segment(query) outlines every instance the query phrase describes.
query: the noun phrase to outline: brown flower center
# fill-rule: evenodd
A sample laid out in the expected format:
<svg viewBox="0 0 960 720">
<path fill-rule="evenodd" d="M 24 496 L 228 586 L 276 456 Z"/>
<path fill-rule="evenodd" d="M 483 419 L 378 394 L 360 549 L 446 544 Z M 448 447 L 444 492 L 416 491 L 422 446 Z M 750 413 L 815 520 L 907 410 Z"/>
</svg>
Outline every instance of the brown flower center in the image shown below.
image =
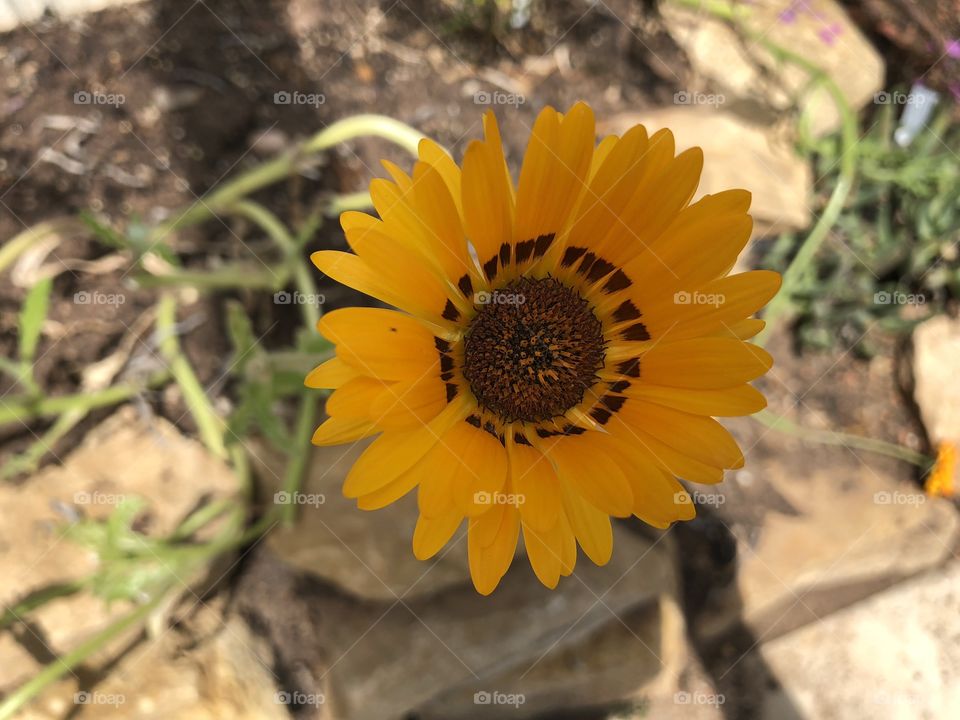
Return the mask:
<svg viewBox="0 0 960 720">
<path fill-rule="evenodd" d="M 597 379 L 596 373 L 603 366 L 605 349 L 601 324 L 588 303 L 577 292 L 552 278 L 537 279 L 521 278 L 491 293 L 477 293 L 479 311 L 466 331 L 463 373 L 480 405 L 497 414 L 506 422 L 517 421 L 538 422 L 559 416 L 581 401 L 585 392 Z"/>
</svg>

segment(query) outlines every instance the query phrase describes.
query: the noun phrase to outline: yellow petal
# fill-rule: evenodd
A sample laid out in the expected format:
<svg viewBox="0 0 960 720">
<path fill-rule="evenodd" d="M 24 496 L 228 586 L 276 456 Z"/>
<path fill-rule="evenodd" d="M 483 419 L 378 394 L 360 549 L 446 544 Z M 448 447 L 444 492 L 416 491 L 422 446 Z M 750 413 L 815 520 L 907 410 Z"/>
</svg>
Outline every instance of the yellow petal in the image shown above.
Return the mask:
<svg viewBox="0 0 960 720">
<path fill-rule="evenodd" d="M 577 491 L 572 488 L 569 483 L 563 482 L 561 486 L 563 502 L 567 519 L 577 541 L 588 557 L 597 565 L 605 565 L 610 559 L 612 552 L 612 529 L 609 516 L 582 499 Z"/>
<path fill-rule="evenodd" d="M 772 358 L 766 351 L 753 345 L 729 338 L 702 338 L 659 343 L 642 355 L 640 363 L 641 378 L 648 384 L 672 387 L 706 389 L 719 389 L 733 387 L 761 376 L 772 366 Z"/>
<path fill-rule="evenodd" d="M 531 566 L 540 582 L 551 590 L 557 586 L 562 571 L 562 550 L 563 536 L 561 528 L 556 522 L 550 530 L 544 531 L 535 530 L 526 523 L 522 523 L 524 543 Z"/>
<path fill-rule="evenodd" d="M 632 513 L 633 499 L 629 484 L 619 466 L 601 451 L 608 439 L 602 433 L 590 432 L 580 436 L 548 438 L 539 442 L 539 447 L 554 463 L 558 477 L 567 486 L 573 488 L 587 501 L 603 513 L 619 517 L 627 517 Z"/>
<path fill-rule="evenodd" d="M 483 595 L 489 595 L 497 586 L 512 562 L 516 549 L 520 527 L 520 514 L 515 508 L 508 506 L 501 506 L 479 516 L 470 518 L 468 533 L 468 558 L 472 581 L 477 591 Z"/>
<path fill-rule="evenodd" d="M 523 522 L 535 530 L 545 532 L 551 530 L 557 523 L 561 510 L 559 482 L 551 462 L 538 450 L 529 446 L 517 444 L 511 444 L 508 449 L 511 483 L 521 501 L 519 507 Z"/>
<path fill-rule="evenodd" d="M 458 398 L 427 425 L 408 431 L 391 431 L 380 436 L 366 449 L 350 470 L 344 483 L 343 492 L 345 496 L 355 498 L 372 493 L 386 485 L 419 462 L 447 430 L 465 417 L 468 411 L 465 401 Z"/>
<path fill-rule="evenodd" d="M 318 325 L 319 332 L 336 345 L 336 356 L 365 374 L 389 380 L 405 380 L 418 379 L 429 373 L 439 374 L 439 358 L 434 341 L 434 334 L 417 320 L 401 313 L 385 309 L 352 307 L 335 310 L 323 316 Z"/>
<path fill-rule="evenodd" d="M 312 370 L 306 377 L 304 383 L 306 387 L 317 389 L 331 389 L 336 388 L 355 378 L 360 376 L 360 372 L 340 359 L 333 357 Z"/>
<path fill-rule="evenodd" d="M 455 512 L 429 517 L 420 515 L 416 524 L 413 537 L 413 550 L 415 557 L 419 560 L 426 560 L 434 556 L 454 535 L 462 522 L 464 516 Z"/>
</svg>

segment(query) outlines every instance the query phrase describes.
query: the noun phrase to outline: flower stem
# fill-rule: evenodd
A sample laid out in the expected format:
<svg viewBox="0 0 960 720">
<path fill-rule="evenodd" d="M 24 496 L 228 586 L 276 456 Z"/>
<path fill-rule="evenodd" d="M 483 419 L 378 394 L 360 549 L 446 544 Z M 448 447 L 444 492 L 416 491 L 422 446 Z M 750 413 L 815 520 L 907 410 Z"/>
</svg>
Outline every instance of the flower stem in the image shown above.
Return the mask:
<svg viewBox="0 0 960 720">
<path fill-rule="evenodd" d="M 224 439 L 225 425 L 223 421 L 214 411 L 203 388 L 186 358 L 182 353 L 177 340 L 175 326 L 176 303 L 172 295 L 167 294 L 162 297 L 158 307 L 156 324 L 161 353 L 168 363 L 171 373 L 183 392 L 185 402 L 197 424 L 199 433 L 204 443 L 211 452 L 221 459 L 227 459 L 227 454 Z"/>
<path fill-rule="evenodd" d="M 188 207 L 173 218 L 155 227 L 151 234 L 151 240 L 155 242 L 169 233 L 197 223 L 222 212 L 247 196 L 296 172 L 311 157 L 339 143 L 363 136 L 377 136 L 393 142 L 416 155 L 419 142 L 423 136 L 419 131 L 390 117 L 372 114 L 364 114 L 346 118 L 334 123 L 318 133 L 294 150 L 241 175 Z"/>
<path fill-rule="evenodd" d="M 37 418 L 54 416 L 74 410 L 82 410 L 87 412 L 119 403 L 129 399 L 141 393 L 146 389 L 157 387 L 169 379 L 169 373 L 165 371 L 151 375 L 144 384 L 129 383 L 117 385 L 94 392 L 54 397 L 38 398 L 13 397 L 0 403 L 0 424 L 16 421 L 26 422 Z"/>
<path fill-rule="evenodd" d="M 806 428 L 766 409 L 756 413 L 752 417 L 762 424 L 770 428 L 802 439 L 825 444 L 843 446 L 860 449 L 898 459 L 924 468 L 932 464 L 933 459 L 923 454 L 896 444 L 852 434 Z"/>
</svg>

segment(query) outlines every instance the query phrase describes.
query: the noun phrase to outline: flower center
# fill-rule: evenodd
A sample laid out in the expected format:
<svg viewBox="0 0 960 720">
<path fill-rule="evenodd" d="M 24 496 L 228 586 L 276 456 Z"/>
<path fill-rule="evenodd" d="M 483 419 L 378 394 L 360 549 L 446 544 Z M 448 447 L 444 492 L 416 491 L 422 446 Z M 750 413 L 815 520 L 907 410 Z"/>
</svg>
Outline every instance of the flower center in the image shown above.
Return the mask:
<svg viewBox="0 0 960 720">
<path fill-rule="evenodd" d="M 479 310 L 466 331 L 463 373 L 480 405 L 497 414 L 505 421 L 539 422 L 561 415 L 581 401 L 585 392 L 598 379 L 596 374 L 604 362 L 604 344 L 602 326 L 589 305 L 577 292 L 552 278 L 537 279 L 520 278 L 491 293 L 478 293 Z"/>
</svg>

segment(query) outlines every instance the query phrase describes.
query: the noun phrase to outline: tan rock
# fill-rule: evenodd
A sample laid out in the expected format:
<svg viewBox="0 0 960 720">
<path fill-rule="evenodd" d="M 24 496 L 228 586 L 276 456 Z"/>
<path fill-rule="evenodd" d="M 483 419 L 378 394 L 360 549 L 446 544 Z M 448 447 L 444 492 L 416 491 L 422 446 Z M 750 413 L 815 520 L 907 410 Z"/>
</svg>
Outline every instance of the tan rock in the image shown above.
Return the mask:
<svg viewBox="0 0 960 720">
<path fill-rule="evenodd" d="M 782 452 L 780 456 L 751 462 L 749 471 L 737 474 L 722 485 L 725 501 L 716 511 L 736 536 L 738 553 L 737 582 L 725 596 L 717 592 L 714 605 L 708 608 L 696 630 L 704 637 L 716 637 L 739 619 L 758 637 L 772 638 L 813 621 L 893 583 L 938 565 L 950 557 L 958 538 L 958 516 L 950 502 L 925 496 L 916 485 L 897 482 L 881 468 L 860 461 L 853 453 L 840 451 L 830 456 L 832 461 L 805 470 L 798 457 Z"/>
<path fill-rule="evenodd" d="M 960 703 L 960 564 L 953 562 L 949 567 L 931 572 L 876 595 L 812 625 L 762 645 L 761 653 L 782 687 L 767 694 L 762 717 L 781 717 L 780 709 L 793 704 L 802 716 L 827 720 L 859 720 L 866 717 L 890 720 L 955 717 Z"/>
<path fill-rule="evenodd" d="M 686 52 L 695 73 L 731 107 L 739 104 L 745 115 L 755 117 L 757 105 L 774 110 L 783 110 L 798 102 L 815 135 L 827 134 L 839 127 L 839 114 L 828 92 L 820 86 L 811 86 L 809 73 L 799 65 L 778 59 L 764 43 L 772 43 L 798 55 L 822 70 L 835 82 L 854 111 L 873 101 L 875 94 L 883 88 L 885 69 L 883 60 L 839 5 L 832 0 L 798 3 L 788 0 L 757 0 L 748 4 L 730 3 L 747 33 L 742 37 L 726 23 L 702 12 L 672 3 L 663 3 L 660 7 L 669 33 Z"/>
<path fill-rule="evenodd" d="M 197 638 L 192 632 L 166 631 L 157 637 L 142 642 L 125 655 L 104 680 L 88 688 L 79 689 L 73 676 L 56 684 L 19 716 L 23 720 L 58 720 L 67 716 L 85 720 L 165 720 L 169 718 L 188 720 L 218 720 L 225 717 L 243 720 L 286 720 L 290 718 L 283 693 L 278 691 L 271 667 L 272 655 L 236 617 L 225 622 L 216 617 L 217 630 L 207 637 Z M 216 615 L 214 610 L 201 610 L 198 615 Z"/>
<path fill-rule="evenodd" d="M 63 537 L 61 529 L 82 514 L 92 518 L 107 518 L 123 498 L 137 496 L 148 502 L 142 523 L 152 536 L 165 536 L 204 499 L 223 499 L 237 491 L 237 481 L 225 464 L 210 455 L 200 443 L 182 436 L 174 426 L 159 418 L 142 418 L 130 407 L 120 410 L 90 432 L 81 445 L 66 457 L 62 466 L 50 466 L 20 485 L 0 484 L 0 577 L 5 578 L 0 591 L 0 606 L 8 607 L 32 591 L 54 584 L 84 578 L 98 570 L 98 558 L 92 552 Z M 62 654 L 131 610 L 128 604 L 117 601 L 108 607 L 98 598 L 86 592 L 48 603 L 30 615 L 37 641 L 51 652 Z M 37 669 L 17 661 L 21 653 L 4 640 L 0 645 L 0 688 L 10 689 Z M 121 645 L 132 636 L 126 635 L 116 645 Z"/>
<path fill-rule="evenodd" d="M 650 132 L 668 127 L 675 136 L 678 151 L 699 145 L 704 151 L 704 167 L 697 197 L 733 188 L 746 188 L 753 194 L 751 211 L 756 223 L 755 235 L 807 228 L 810 223 L 809 199 L 812 194 L 812 171 L 808 163 L 801 159 L 784 139 L 777 137 L 769 128 L 748 122 L 730 112 L 713 110 L 703 107 L 684 106 L 661 108 L 642 113 L 626 113 L 611 118 L 601 126 L 604 133 L 621 133 L 634 124 L 644 124 Z"/>
<path fill-rule="evenodd" d="M 914 396 L 923 422 L 929 436 L 934 442 L 942 440 L 960 441 L 960 378 L 956 373 L 957 361 L 960 356 L 960 320 L 941 315 L 924 322 L 914 330 L 913 338 L 914 352 L 913 362 Z"/>
</svg>

